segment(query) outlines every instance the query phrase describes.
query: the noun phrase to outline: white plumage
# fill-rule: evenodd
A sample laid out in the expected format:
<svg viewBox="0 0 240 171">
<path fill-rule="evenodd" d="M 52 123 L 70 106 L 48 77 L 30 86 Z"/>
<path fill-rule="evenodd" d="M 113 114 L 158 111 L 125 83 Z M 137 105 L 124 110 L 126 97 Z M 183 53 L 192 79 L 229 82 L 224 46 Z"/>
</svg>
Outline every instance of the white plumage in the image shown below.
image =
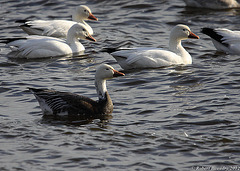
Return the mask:
<svg viewBox="0 0 240 171">
<path fill-rule="evenodd" d="M 180 64 L 191 64 L 192 62 L 192 58 L 188 52 L 183 48 L 181 44 L 181 40 L 187 39 L 190 38 L 199 39 L 199 37 L 195 35 L 195 34 L 191 32 L 189 27 L 185 25 L 179 24 L 173 28 L 170 35 L 169 44 L 169 50 L 165 50 L 158 48 L 136 48 L 124 50 L 122 50 L 111 53 L 113 57 L 117 60 L 119 64 L 123 69 L 142 68 L 154 68 L 173 65 Z"/>
<path fill-rule="evenodd" d="M 88 32 L 86 26 L 80 23 L 77 23 L 72 26 L 68 31 L 67 40 L 64 40 L 57 38 L 42 36 L 29 36 L 24 39 L 21 39 L 13 41 L 7 44 L 7 46 L 11 48 L 12 50 L 13 51 L 8 54 L 9 57 L 16 58 L 42 58 L 60 56 L 70 55 L 74 54 L 79 53 L 85 50 L 84 46 L 80 43 L 78 39 L 86 39 L 94 41 L 96 41 Z"/>
<path fill-rule="evenodd" d="M 67 92 L 61 92 L 53 90 L 29 88 L 34 95 L 38 101 L 44 115 L 62 116 L 66 116 L 70 118 L 81 119 L 92 119 L 97 117 L 101 115 L 111 114 L 113 110 L 113 104 L 111 99 L 107 91 L 106 82 L 109 79 L 120 76 L 124 76 L 125 74 L 120 72 L 116 70 L 111 66 L 106 64 L 102 64 L 96 71 L 95 78 L 95 85 L 99 100 L 97 101 L 91 99 L 87 97 Z"/>
<path fill-rule="evenodd" d="M 38 20 L 28 21 L 24 23 L 25 24 L 20 26 L 24 31 L 30 35 L 38 35 L 56 37 L 61 38 L 65 38 L 67 37 L 67 33 L 71 26 L 77 23 L 81 23 L 85 25 L 90 35 L 94 34 L 93 33 L 93 29 L 83 20 L 98 20 L 92 13 L 90 9 L 86 6 L 85 5 L 81 5 L 77 7 L 72 16 L 73 21 L 63 20 Z"/>
<path fill-rule="evenodd" d="M 238 8 L 240 7 L 239 0 L 183 0 L 186 4 L 187 6 L 192 7 L 202 8 L 217 9 L 223 9 L 234 8 Z"/>
<path fill-rule="evenodd" d="M 203 28 L 201 32 L 211 37 L 213 43 L 215 47 L 218 51 L 221 51 L 230 54 L 240 54 L 240 31 L 234 31 L 224 28 L 218 28 L 214 29 L 210 28 Z"/>
</svg>

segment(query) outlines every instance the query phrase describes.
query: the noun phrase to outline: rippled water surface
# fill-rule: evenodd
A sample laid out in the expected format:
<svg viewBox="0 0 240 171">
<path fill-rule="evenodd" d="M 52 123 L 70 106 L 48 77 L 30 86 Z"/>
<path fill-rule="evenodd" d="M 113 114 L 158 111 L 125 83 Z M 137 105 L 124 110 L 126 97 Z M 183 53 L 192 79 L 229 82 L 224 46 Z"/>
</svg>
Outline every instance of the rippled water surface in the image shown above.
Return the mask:
<svg viewBox="0 0 240 171">
<path fill-rule="evenodd" d="M 0 69 L 1 73 L 0 82 L 0 115 L 1 119 L 0 128 L 0 170 L 6 171 L 19 170 L 27 171 L 32 170 L 56 171 L 71 170 L 177 170 L 224 169 L 229 170 L 233 168 L 240 170 L 239 113 L 240 64 L 239 55 L 227 55 L 216 52 L 209 38 L 199 32 L 203 26 L 224 27 L 238 31 L 240 27 L 240 11 L 235 9 L 217 11 L 187 8 L 181 0 L 121 0 L 117 1 L 107 0 L 78 1 L 70 0 L 66 1 L 60 0 L 53 1 L 49 0 L 26 1 L 8 0 L 0 2 L 0 38 L 19 37 L 27 36 L 14 21 L 22 19 L 70 19 L 71 13 L 76 5 L 85 4 L 91 8 L 94 15 L 99 18 L 99 22 L 89 21 L 95 33 L 96 43 L 82 41 L 86 49 L 86 56 L 71 58 L 61 58 L 38 60 L 12 60 L 7 58 L 7 53 L 11 51 L 0 42 Z M 114 103 L 114 113 L 106 121 L 101 122 L 97 119 L 89 123 L 81 122 L 67 122 L 44 119 L 38 104 L 33 95 L 26 88 L 33 87 L 49 88 L 81 94 L 96 99 L 94 83 L 95 68 L 101 63 L 108 63 L 118 70 L 122 70 L 111 55 L 100 50 L 107 47 L 134 47 L 147 46 L 167 48 L 170 29 L 178 23 L 187 24 L 195 34 L 200 36 L 201 40 L 187 40 L 182 43 L 193 57 L 193 64 L 188 66 L 174 66 L 166 68 L 124 71 L 127 76 L 113 79 L 108 81 L 108 90 Z"/>
</svg>

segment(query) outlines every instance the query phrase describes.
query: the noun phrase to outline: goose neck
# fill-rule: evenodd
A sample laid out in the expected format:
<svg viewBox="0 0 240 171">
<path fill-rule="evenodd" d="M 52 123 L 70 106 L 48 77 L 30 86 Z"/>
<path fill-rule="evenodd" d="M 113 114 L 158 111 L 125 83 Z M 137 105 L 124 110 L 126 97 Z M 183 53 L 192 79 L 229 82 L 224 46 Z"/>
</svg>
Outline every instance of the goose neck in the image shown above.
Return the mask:
<svg viewBox="0 0 240 171">
<path fill-rule="evenodd" d="M 99 100 L 103 100 L 106 99 L 107 88 L 106 87 L 106 80 L 100 79 L 95 79 L 95 85 L 96 89 L 99 99 Z"/>
<path fill-rule="evenodd" d="M 69 45 L 79 43 L 79 41 L 76 35 L 76 33 L 73 27 L 71 27 L 68 32 L 67 35 L 67 40 L 66 41 Z"/>
<path fill-rule="evenodd" d="M 78 40 L 74 34 L 70 29 L 67 34 L 67 40 L 66 40 L 68 44 L 72 44 L 72 43 L 77 41 Z"/>
<path fill-rule="evenodd" d="M 174 52 L 175 53 L 183 58 L 189 58 L 189 57 L 191 58 L 190 54 L 188 53 L 182 45 L 181 43 L 181 39 L 171 38 L 173 39 L 170 39 L 169 43 L 169 47 L 170 51 Z"/>
<path fill-rule="evenodd" d="M 185 64 L 191 64 L 192 62 L 192 58 L 191 56 L 185 49 L 182 45 L 181 43 L 181 39 L 177 39 L 177 38 L 170 37 L 169 46 L 169 50 L 175 53 L 182 58 L 182 62 Z"/>
<path fill-rule="evenodd" d="M 184 49 L 181 44 L 181 40 L 178 39 L 173 37 L 170 37 L 169 44 L 169 49 L 174 52 L 178 54 L 180 51 L 184 50 Z"/>
<path fill-rule="evenodd" d="M 72 53 L 77 53 L 81 51 L 85 50 L 84 46 L 80 43 L 76 35 L 69 30 L 68 35 L 67 33 L 67 38 L 66 43 L 68 44 L 72 51 Z"/>
</svg>

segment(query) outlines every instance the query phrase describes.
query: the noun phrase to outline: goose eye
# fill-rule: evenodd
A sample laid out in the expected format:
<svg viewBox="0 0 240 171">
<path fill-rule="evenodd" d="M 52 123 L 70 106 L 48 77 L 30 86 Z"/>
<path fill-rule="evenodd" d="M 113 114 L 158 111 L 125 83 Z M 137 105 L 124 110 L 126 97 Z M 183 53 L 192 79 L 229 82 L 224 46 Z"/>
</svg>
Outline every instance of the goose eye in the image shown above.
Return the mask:
<svg viewBox="0 0 240 171">
<path fill-rule="evenodd" d="M 85 12 L 87 12 L 86 8 L 84 11 Z"/>
<path fill-rule="evenodd" d="M 183 29 L 183 31 L 186 31 L 186 29 Z"/>
<path fill-rule="evenodd" d="M 82 29 L 82 31 L 87 31 L 84 29 Z"/>
</svg>

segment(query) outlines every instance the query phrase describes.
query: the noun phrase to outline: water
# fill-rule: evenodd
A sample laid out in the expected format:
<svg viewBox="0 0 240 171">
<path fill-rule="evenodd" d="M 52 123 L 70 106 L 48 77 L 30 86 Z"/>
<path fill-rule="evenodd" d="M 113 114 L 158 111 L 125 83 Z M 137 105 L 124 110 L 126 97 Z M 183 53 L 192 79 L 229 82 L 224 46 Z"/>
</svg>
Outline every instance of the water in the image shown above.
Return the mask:
<svg viewBox="0 0 240 171">
<path fill-rule="evenodd" d="M 1 75 L 0 86 L 0 114 L 1 118 L 0 131 L 1 138 L 0 143 L 0 170 L 12 171 L 17 170 L 46 170 L 50 171 L 77 170 L 207 170 L 240 170 L 239 113 L 239 90 L 240 76 L 238 55 L 227 55 L 217 52 L 208 37 L 200 33 L 200 28 L 205 26 L 218 27 L 224 27 L 234 30 L 239 30 L 240 22 L 239 17 L 240 11 L 236 9 L 217 11 L 187 8 L 181 0 L 166 0 L 156 1 L 152 0 L 116 1 L 103 0 L 85 1 L 64 0 L 52 1 L 24 1 L 9 0 L 0 3 L 1 12 L 0 33 L 2 38 L 27 36 L 14 21 L 22 19 L 70 19 L 71 12 L 79 3 L 88 5 L 92 10 L 93 14 L 99 18 L 99 22 L 87 22 L 94 28 L 96 43 L 82 41 L 86 49 L 87 56 L 72 58 L 62 58 L 39 60 L 10 60 L 5 56 L 10 50 L 0 43 L 0 69 Z M 186 24 L 202 39 L 184 41 L 183 44 L 193 57 L 193 64 L 188 66 L 175 66 L 157 69 L 125 71 L 126 76 L 113 79 L 108 81 L 108 90 L 114 103 L 114 113 L 105 122 L 101 122 L 97 119 L 89 123 L 81 122 L 64 122 L 44 119 L 40 109 L 33 95 L 28 91 L 27 87 L 53 88 L 57 90 L 78 93 L 96 99 L 94 83 L 95 68 L 101 63 L 111 64 L 115 69 L 122 70 L 110 54 L 100 51 L 106 47 L 139 47 L 143 46 L 167 48 L 170 29 L 178 23 Z"/>
</svg>

